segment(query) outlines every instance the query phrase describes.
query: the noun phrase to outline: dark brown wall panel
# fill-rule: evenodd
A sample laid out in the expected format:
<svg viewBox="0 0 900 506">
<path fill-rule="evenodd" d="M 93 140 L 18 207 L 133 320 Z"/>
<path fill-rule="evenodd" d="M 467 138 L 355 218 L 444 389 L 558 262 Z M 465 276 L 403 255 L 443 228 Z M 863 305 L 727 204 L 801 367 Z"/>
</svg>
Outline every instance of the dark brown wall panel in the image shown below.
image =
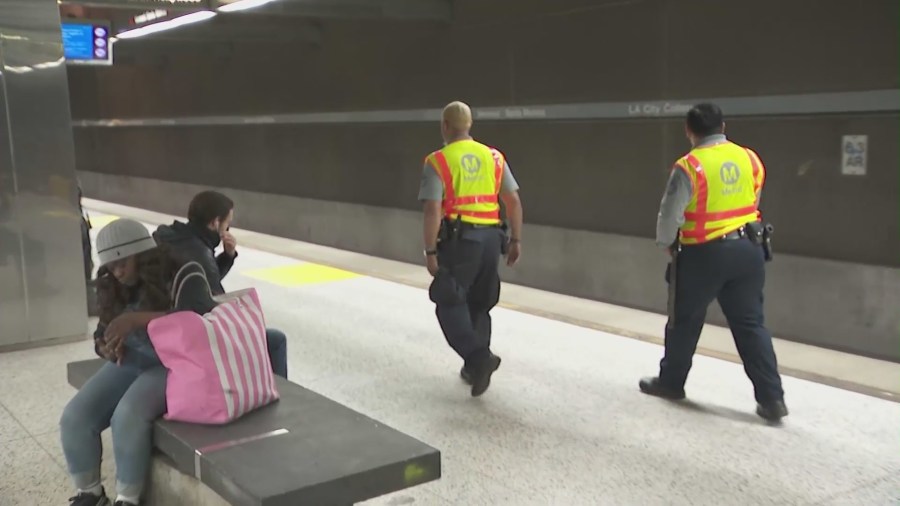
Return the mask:
<svg viewBox="0 0 900 506">
<path fill-rule="evenodd" d="M 251 16 L 195 28 L 248 34 L 274 30 L 311 35 L 275 42 L 236 38 L 233 42 L 135 41 L 116 46 L 121 63 L 111 68 L 69 70 L 74 118 L 178 118 L 202 116 L 435 108 L 457 98 L 479 106 L 621 101 L 900 89 L 899 1 L 893 0 L 758 0 L 750 3 L 709 0 L 457 0 L 452 23 L 410 21 L 278 19 Z M 438 125 L 428 123 L 324 125 L 252 125 L 134 128 L 76 128 L 78 164 L 84 170 L 226 186 L 307 197 L 414 209 L 422 156 L 440 145 Z M 728 118 L 728 132 L 735 140 L 758 149 L 770 172 L 763 203 L 766 215 L 776 224 L 778 247 L 782 252 L 868 263 L 900 265 L 900 161 L 898 157 L 898 114 L 837 114 Z M 651 237 L 667 168 L 687 147 L 680 119 L 612 119 L 579 121 L 477 122 L 475 134 L 505 150 L 522 185 L 529 223 Z M 869 135 L 868 175 L 860 177 L 841 176 L 841 135 Z"/>
<path fill-rule="evenodd" d="M 77 129 L 78 163 L 81 170 L 132 175 L 199 184 L 217 185 L 285 195 L 413 209 L 418 206 L 416 199 L 423 155 L 440 146 L 438 126 L 417 124 L 338 125 L 92 129 Z M 900 134 L 897 115 L 878 117 L 855 116 L 820 118 L 735 119 L 727 124 L 735 140 L 757 148 L 769 172 L 762 205 L 766 216 L 777 226 L 777 245 L 781 251 L 810 256 L 888 265 L 900 265 L 900 206 L 900 165 L 896 142 Z M 602 122 L 483 123 L 476 125 L 476 136 L 504 150 L 521 185 L 529 222 L 569 228 L 653 237 L 659 200 L 670 163 L 688 149 L 680 121 L 622 120 Z M 841 176 L 840 140 L 844 133 L 868 132 L 871 146 L 868 177 Z"/>
<path fill-rule="evenodd" d="M 458 97 L 477 105 L 495 105 L 779 94 L 898 88 L 900 2 L 893 0 L 867 0 L 853 4 L 842 0 L 759 0 L 752 2 L 725 2 L 710 0 L 603 2 L 493 0 L 460 0 L 455 23 L 357 20 L 322 20 L 314 23 L 321 31 L 321 42 L 276 42 L 189 43 L 141 40 L 120 43 L 115 51 L 130 63 L 110 69 L 73 68 L 70 73 L 76 118 L 260 114 L 308 111 L 337 111 L 434 107 Z M 250 16 L 243 22 L 260 31 L 271 30 L 269 19 Z M 297 20 L 295 30 L 307 30 L 313 21 Z M 103 99 L 89 98 L 99 92 Z"/>
</svg>

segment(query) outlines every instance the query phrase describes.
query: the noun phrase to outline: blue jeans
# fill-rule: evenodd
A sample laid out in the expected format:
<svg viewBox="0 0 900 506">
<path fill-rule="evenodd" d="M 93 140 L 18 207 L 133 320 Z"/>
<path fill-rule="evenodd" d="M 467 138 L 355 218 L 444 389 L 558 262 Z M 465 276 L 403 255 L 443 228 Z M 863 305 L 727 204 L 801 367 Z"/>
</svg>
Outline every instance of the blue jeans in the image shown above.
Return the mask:
<svg viewBox="0 0 900 506">
<path fill-rule="evenodd" d="M 60 422 L 62 446 L 70 474 L 78 489 L 87 489 L 100 483 L 100 466 L 102 454 L 101 432 L 108 427 L 112 428 L 113 447 L 117 468 L 117 493 L 127 497 L 141 497 L 151 460 L 153 424 L 166 410 L 166 368 L 159 366 L 141 369 L 132 365 L 121 366 L 108 362 L 89 380 L 65 407 Z"/>
<path fill-rule="evenodd" d="M 138 372 L 163 365 L 157 354 L 150 339 L 146 328 L 141 328 L 130 334 L 125 341 L 125 352 L 120 362 L 120 365 Z"/>
<path fill-rule="evenodd" d="M 288 371 L 287 358 L 287 340 L 285 334 L 279 330 L 267 328 L 266 333 L 267 345 L 268 353 L 274 374 L 282 377 L 286 379 Z"/>
</svg>

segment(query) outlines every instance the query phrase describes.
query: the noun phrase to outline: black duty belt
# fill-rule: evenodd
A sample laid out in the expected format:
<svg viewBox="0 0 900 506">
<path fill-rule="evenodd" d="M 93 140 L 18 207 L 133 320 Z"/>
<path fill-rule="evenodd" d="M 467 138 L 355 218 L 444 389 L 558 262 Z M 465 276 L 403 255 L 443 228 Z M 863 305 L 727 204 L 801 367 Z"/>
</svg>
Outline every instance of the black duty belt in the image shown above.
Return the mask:
<svg viewBox="0 0 900 506">
<path fill-rule="evenodd" d="M 500 223 L 490 224 L 484 224 L 465 222 L 461 221 L 459 226 L 463 229 L 471 229 L 494 228 L 498 228 L 502 225 Z"/>
<path fill-rule="evenodd" d="M 734 231 L 728 233 L 724 235 L 717 239 L 712 240 L 723 240 L 721 241 L 730 240 L 734 240 L 743 238 L 747 236 L 746 230 L 747 229 L 743 226 L 738 229 Z"/>
<path fill-rule="evenodd" d="M 748 237 L 746 226 L 743 226 L 738 229 L 718 237 L 711 238 L 707 241 L 699 243 L 695 243 L 683 244 L 683 246 L 691 247 L 707 245 L 721 241 L 725 241 L 736 240 Z"/>
</svg>

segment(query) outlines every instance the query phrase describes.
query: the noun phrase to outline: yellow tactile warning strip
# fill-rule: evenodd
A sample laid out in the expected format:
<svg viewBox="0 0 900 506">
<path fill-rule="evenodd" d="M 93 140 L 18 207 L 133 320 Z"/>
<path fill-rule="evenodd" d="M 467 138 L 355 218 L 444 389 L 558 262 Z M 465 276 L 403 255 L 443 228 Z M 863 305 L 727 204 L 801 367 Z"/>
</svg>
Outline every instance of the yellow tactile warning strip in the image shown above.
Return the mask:
<svg viewBox="0 0 900 506">
<path fill-rule="evenodd" d="M 283 266 L 245 271 L 240 273 L 249 277 L 265 281 L 285 287 L 293 287 L 312 284 L 326 283 L 361 277 L 359 274 L 323 265 L 311 263 L 302 263 Z"/>
<path fill-rule="evenodd" d="M 118 219 L 118 216 L 110 215 L 90 215 L 90 222 L 93 229 L 97 230 L 101 229 L 110 223 Z"/>
</svg>

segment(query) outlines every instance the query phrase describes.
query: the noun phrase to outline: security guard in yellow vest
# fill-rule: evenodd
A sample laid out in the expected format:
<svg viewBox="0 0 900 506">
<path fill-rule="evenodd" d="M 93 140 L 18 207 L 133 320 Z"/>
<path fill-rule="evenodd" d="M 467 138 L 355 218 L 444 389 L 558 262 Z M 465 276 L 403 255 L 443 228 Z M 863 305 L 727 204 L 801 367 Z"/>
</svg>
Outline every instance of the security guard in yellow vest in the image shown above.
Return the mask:
<svg viewBox="0 0 900 506">
<path fill-rule="evenodd" d="M 765 261 L 770 258 L 768 229 L 762 225 L 758 204 L 765 177 L 765 169 L 757 153 L 725 139 L 723 113 L 715 104 L 703 103 L 693 107 L 687 114 L 686 133 L 694 149 L 675 163 L 661 204 L 657 225 L 657 243 L 673 256 L 665 277 L 670 285 L 669 321 L 665 333 L 665 352 L 658 377 L 641 379 L 639 387 L 644 393 L 672 399 L 685 398 L 684 388 L 709 304 L 717 299 L 727 319 L 746 372 L 754 386 L 758 416 L 775 422 L 788 415 L 771 335 L 764 325 L 763 292 L 765 277 Z"/>
<path fill-rule="evenodd" d="M 502 152 L 474 140 L 469 133 L 472 123 L 470 107 L 459 101 L 448 104 L 443 110 L 441 128 L 445 146 L 426 157 L 418 200 L 424 201 L 424 252 L 427 268 L 433 279 L 428 294 L 436 306 L 437 318 L 448 343 L 465 362 L 459 374 L 471 387 L 471 396 L 481 396 L 489 387 L 492 374 L 500 366 L 501 358 L 491 352 L 491 310 L 498 302 L 500 293 L 499 260 L 505 252 L 510 267 L 517 262 L 521 254 L 522 208 L 518 193 L 518 186 Z M 499 199 L 505 204 L 509 228 L 501 221 Z"/>
</svg>

